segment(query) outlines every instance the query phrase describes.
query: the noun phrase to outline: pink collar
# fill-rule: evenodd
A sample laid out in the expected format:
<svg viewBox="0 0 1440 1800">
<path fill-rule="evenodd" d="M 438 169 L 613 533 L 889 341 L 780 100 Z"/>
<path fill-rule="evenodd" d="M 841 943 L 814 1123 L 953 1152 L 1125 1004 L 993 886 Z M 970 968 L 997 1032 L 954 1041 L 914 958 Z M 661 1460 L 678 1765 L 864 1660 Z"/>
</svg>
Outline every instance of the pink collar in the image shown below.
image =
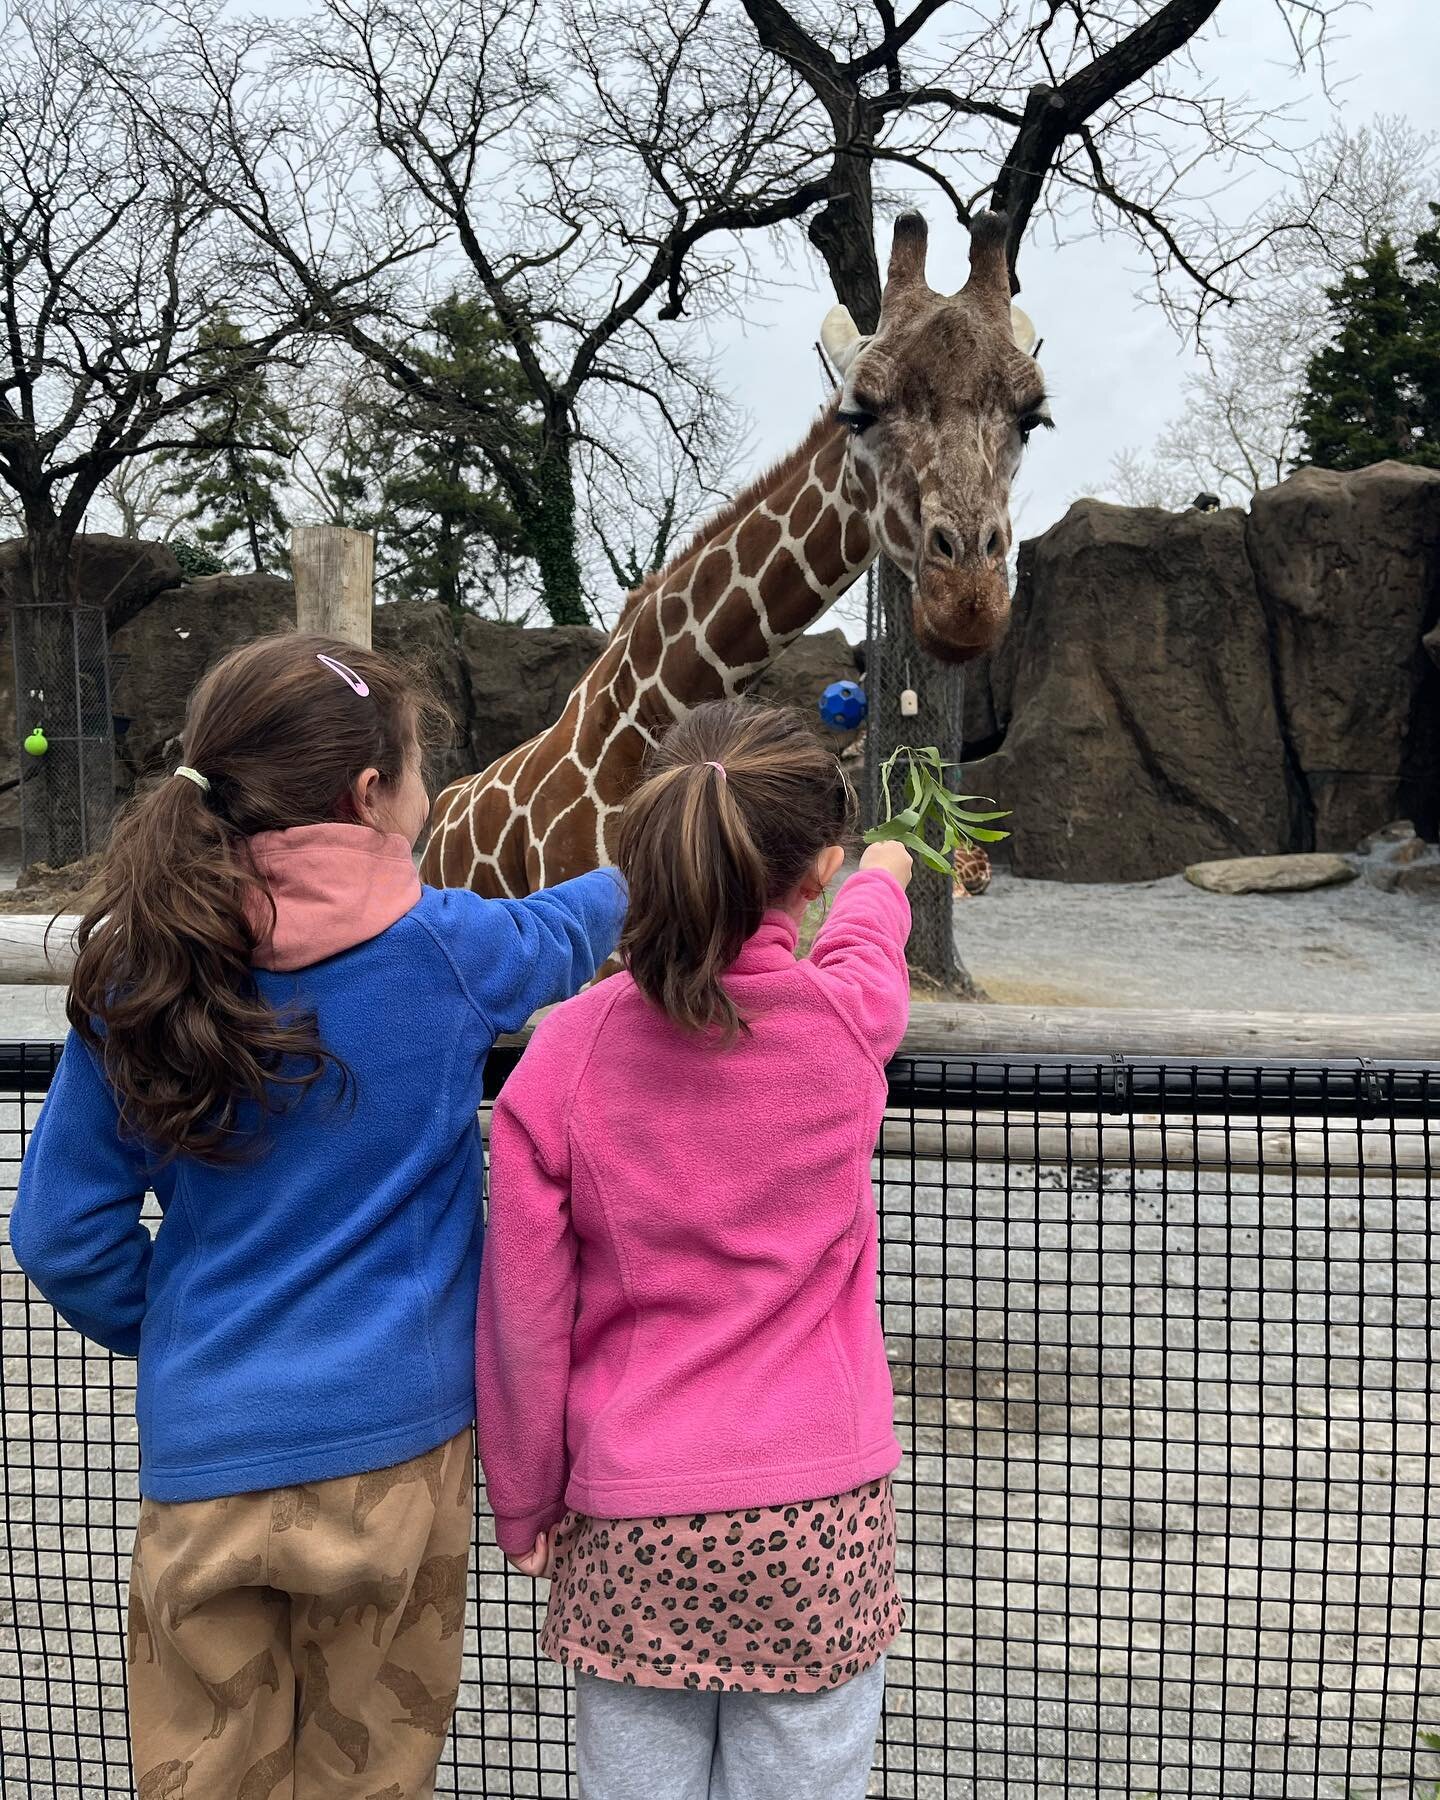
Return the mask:
<svg viewBox="0 0 1440 1800">
<path fill-rule="evenodd" d="M 799 933 L 797 924 L 786 912 L 773 910 L 766 914 L 759 928 L 747 941 L 727 973 L 742 976 L 774 972 L 793 966 Z"/>
<path fill-rule="evenodd" d="M 413 863 L 411 847 L 400 834 L 386 835 L 364 826 L 336 822 L 256 834 L 248 840 L 252 858 L 275 904 L 273 930 L 268 907 L 257 901 L 251 920 L 259 939 L 252 957 L 255 966 L 272 971 L 292 971 L 325 960 L 381 934 L 412 909 L 421 897 L 421 885 Z"/>
</svg>

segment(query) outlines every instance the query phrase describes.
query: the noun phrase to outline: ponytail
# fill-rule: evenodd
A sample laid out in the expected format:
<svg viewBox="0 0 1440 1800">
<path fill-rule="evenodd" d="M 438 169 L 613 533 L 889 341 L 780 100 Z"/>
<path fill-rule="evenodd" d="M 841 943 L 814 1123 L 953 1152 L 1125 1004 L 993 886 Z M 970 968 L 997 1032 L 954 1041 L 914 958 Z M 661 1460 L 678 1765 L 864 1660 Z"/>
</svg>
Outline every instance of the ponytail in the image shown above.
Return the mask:
<svg viewBox="0 0 1440 1800">
<path fill-rule="evenodd" d="M 118 1101 L 124 1130 L 164 1160 L 182 1152 L 206 1162 L 233 1161 L 251 1148 L 257 1125 L 332 1069 L 347 1086 L 349 1073 L 323 1044 L 313 1015 L 275 1010 L 260 992 L 251 962 L 257 943 L 274 921 L 273 903 L 248 851 L 252 834 L 353 816 L 352 784 L 370 766 L 387 782 L 401 779 L 431 710 L 423 691 L 386 658 L 319 636 L 295 634 L 256 641 L 229 655 L 196 689 L 187 712 L 182 777 L 166 779 L 131 803 L 116 822 L 90 908 L 82 919 L 67 1009 L 74 1030 L 95 1052 Z M 353 688 L 320 661 L 324 655 L 341 660 L 361 683 Z"/>
<path fill-rule="evenodd" d="M 738 702 L 718 702 L 697 708 L 671 729 L 654 759 L 653 772 L 626 806 L 619 833 L 616 859 L 629 884 L 630 904 L 620 952 L 640 991 L 680 1026 L 693 1031 L 716 1030 L 729 1041 L 745 1024 L 721 979 L 770 908 L 791 896 L 825 848 L 844 840 L 853 826 L 853 796 L 835 757 L 815 739 L 797 714 Z"/>
</svg>

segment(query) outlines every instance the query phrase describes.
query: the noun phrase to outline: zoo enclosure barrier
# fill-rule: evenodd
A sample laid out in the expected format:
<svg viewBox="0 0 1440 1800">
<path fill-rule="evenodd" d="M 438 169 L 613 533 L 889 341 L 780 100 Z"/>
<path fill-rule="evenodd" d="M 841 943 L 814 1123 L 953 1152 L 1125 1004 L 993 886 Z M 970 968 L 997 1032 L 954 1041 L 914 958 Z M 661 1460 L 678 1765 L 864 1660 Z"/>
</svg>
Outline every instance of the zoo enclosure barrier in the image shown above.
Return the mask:
<svg viewBox="0 0 1440 1800">
<path fill-rule="evenodd" d="M 1429 1799 L 1440 1768 L 1424 1734 L 1440 1731 L 1440 1631 L 1434 1205 L 1440 1173 L 1440 1064 L 1167 1060 L 1077 1055 L 913 1057 L 897 1060 L 875 1168 L 881 1218 L 881 1293 L 906 1460 L 896 1482 L 907 1628 L 894 1647 L 872 1793 L 902 1800 L 1140 1800 L 1144 1796 Z M 129 1547 L 136 1514 L 133 1367 L 83 1345 L 25 1285 L 6 1249 L 3 1270 L 4 1549 L 0 1556 L 0 1796 L 52 1800 L 129 1795 L 122 1632 Z M 437 1793 L 556 1798 L 575 1794 L 566 1683 L 537 1653 L 533 1585 L 505 1571 L 481 1505 L 460 1705 Z M 10 1190 L 59 1046 L 0 1044 L 0 1188 Z"/>
<path fill-rule="evenodd" d="M 107 622 L 104 607 L 52 603 L 15 605 L 9 619 L 17 728 L 27 748 L 20 755 L 20 817 L 23 864 L 67 865 L 96 851 L 105 841 L 115 801 L 114 746 Z"/>
</svg>

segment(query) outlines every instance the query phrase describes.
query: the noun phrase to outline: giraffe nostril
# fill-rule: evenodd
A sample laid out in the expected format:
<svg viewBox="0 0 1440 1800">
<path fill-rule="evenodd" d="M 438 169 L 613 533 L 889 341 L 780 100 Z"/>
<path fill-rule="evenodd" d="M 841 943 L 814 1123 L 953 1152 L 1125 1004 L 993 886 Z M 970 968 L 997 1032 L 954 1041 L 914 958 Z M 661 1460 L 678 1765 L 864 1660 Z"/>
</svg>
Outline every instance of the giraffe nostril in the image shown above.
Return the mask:
<svg viewBox="0 0 1440 1800">
<path fill-rule="evenodd" d="M 1002 556 L 1004 547 L 1002 534 L 998 527 L 992 529 L 985 543 L 984 555 L 987 560 L 993 561 L 997 560 Z"/>
<path fill-rule="evenodd" d="M 932 555 L 943 561 L 954 562 L 956 554 L 955 547 L 951 537 L 943 527 L 936 526 L 932 529 L 930 544 Z"/>
</svg>

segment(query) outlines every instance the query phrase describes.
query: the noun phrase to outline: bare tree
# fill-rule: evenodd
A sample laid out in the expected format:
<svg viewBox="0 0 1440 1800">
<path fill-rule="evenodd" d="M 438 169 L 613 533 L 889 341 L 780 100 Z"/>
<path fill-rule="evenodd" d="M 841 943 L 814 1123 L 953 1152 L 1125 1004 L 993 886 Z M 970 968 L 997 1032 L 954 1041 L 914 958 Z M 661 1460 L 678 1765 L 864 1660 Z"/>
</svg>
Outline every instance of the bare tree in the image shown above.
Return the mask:
<svg viewBox="0 0 1440 1800">
<path fill-rule="evenodd" d="M 1384 235 L 1406 244 L 1430 223 L 1427 204 L 1437 189 L 1437 138 L 1418 131 L 1403 117 L 1383 116 L 1353 133 L 1336 124 L 1305 158 L 1293 185 L 1267 211 L 1276 228 L 1223 321 L 1196 347 L 1200 365 L 1186 382 L 1184 407 L 1147 452 L 1125 451 L 1112 464 L 1104 490 L 1134 504 L 1184 505 L 1199 487 L 1241 506 L 1261 487 L 1277 484 L 1293 469 L 1299 449 L 1298 418 L 1306 365 L 1331 328 L 1324 292 L 1348 267 L 1364 259 Z"/>
<path fill-rule="evenodd" d="M 1278 152 L 1271 113 L 1211 90 L 1189 51 L 1221 0 L 1042 0 L 984 8 L 949 0 L 918 0 L 902 19 L 889 0 L 873 0 L 812 24 L 780 0 L 741 0 L 760 44 L 804 80 L 813 98 L 805 122 L 826 146 L 825 199 L 808 228 L 839 295 L 864 330 L 878 315 L 880 284 L 874 248 L 874 165 L 891 164 L 898 180 L 931 184 L 959 220 L 968 222 L 982 204 L 1008 215 L 1011 268 L 1034 215 L 1120 229 L 1146 248 L 1163 289 L 1176 273 L 1203 306 L 1228 297 L 1227 278 L 1255 243 L 1219 220 L 1200 194 L 1185 193 L 1196 164 L 1217 157 L 1270 157 Z M 1273 0 L 1289 31 L 1297 61 L 1322 53 L 1327 25 L 1347 0 Z"/>
<path fill-rule="evenodd" d="M 1274 232 L 1269 220 L 1236 231 L 1185 190 L 1195 165 L 1215 158 L 1272 157 L 1277 149 L 1270 116 L 1210 90 L 1186 54 L 1221 0 L 1045 0 L 983 8 L 948 0 L 917 0 L 901 18 L 891 0 L 873 0 L 821 18 L 777 0 L 740 0 L 760 45 L 807 86 L 812 102 L 802 119 L 825 171 L 825 197 L 807 228 L 837 293 L 863 332 L 875 329 L 882 291 L 875 249 L 876 164 L 888 165 L 898 181 L 929 183 L 967 225 L 983 204 L 1005 215 L 1013 286 L 1021 243 L 1035 218 L 1123 232 L 1148 252 L 1161 299 L 1199 314 L 1228 297 L 1234 273 Z M 918 714 L 903 721 L 888 709 L 871 713 L 871 754 L 889 752 L 900 738 L 959 750 L 961 699 L 957 679 L 929 665 L 915 643 L 908 581 L 887 562 L 879 572 L 886 661 L 918 695 Z M 941 987 L 972 994 L 974 987 L 955 956 L 949 886 L 932 881 L 917 885 L 912 954 Z M 1290 31 L 1297 61 L 1323 50 L 1326 26 L 1344 0 L 1273 0 Z"/>
<path fill-rule="evenodd" d="M 237 369 L 261 367 L 283 343 L 308 330 L 304 311 L 258 317 L 232 249 L 237 235 L 223 211 L 133 107 L 111 75 L 111 53 L 138 52 L 138 31 L 118 25 L 98 0 L 34 0 L 10 14 L 0 36 L 0 308 L 6 351 L 0 370 L 0 480 L 15 498 L 28 544 L 33 595 L 39 602 L 74 601 L 72 546 L 91 505 L 129 460 L 193 442 L 186 420 L 198 403 L 220 399 Z M 224 308 L 245 321 L 229 372 L 219 372 L 196 342 L 203 323 Z"/>
<path fill-rule="evenodd" d="M 122 463 L 100 485 L 84 521 L 89 529 L 112 527 L 119 536 L 165 542 L 178 530 L 180 507 L 168 491 L 169 473 L 161 463 L 149 457 L 133 456 Z"/>
<path fill-rule="evenodd" d="M 577 523 L 577 459 L 633 483 L 635 444 L 660 433 L 673 438 L 699 489 L 715 486 L 715 448 L 729 448 L 703 362 L 681 331 L 663 326 L 698 295 L 728 292 L 735 270 L 734 232 L 798 216 L 821 195 L 821 181 L 799 181 L 788 131 L 796 84 L 782 68 L 760 75 L 724 55 L 710 31 L 710 0 L 656 14 L 643 38 L 620 31 L 587 0 L 541 12 L 533 0 L 501 0 L 443 21 L 378 0 L 322 0 L 311 23 L 281 32 L 223 17 L 186 0 L 126 74 L 131 91 L 214 204 L 223 205 L 249 238 L 248 277 L 282 311 L 320 317 L 396 386 L 461 419 L 489 459 L 525 529 L 552 618 L 586 618 Z M 510 421 L 435 378 L 404 352 L 405 337 L 441 285 L 476 293 L 499 319 L 540 418 L 541 456 L 518 456 Z M 382 241 L 396 252 L 378 281 L 363 271 Z M 397 259 L 428 251 L 405 284 L 392 278 Z M 364 170 L 371 189 L 363 205 L 340 171 Z M 615 396 L 634 420 L 627 434 L 612 430 Z"/>
</svg>

